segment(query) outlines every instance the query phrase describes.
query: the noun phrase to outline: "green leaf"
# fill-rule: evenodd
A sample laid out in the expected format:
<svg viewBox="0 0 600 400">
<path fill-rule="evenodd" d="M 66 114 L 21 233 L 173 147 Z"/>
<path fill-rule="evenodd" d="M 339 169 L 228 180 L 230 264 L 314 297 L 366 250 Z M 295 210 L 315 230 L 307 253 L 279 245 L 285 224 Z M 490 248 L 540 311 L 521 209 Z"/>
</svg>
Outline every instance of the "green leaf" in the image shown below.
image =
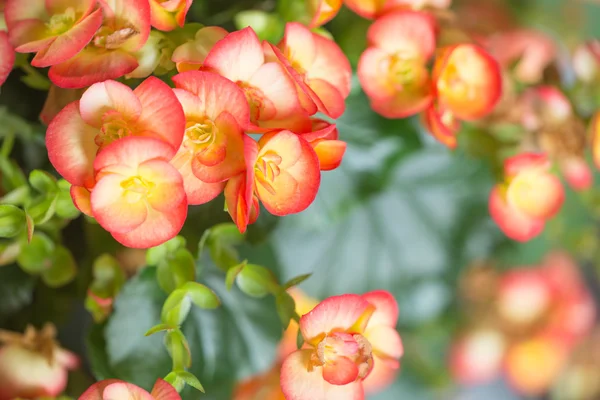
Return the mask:
<svg viewBox="0 0 600 400">
<path fill-rule="evenodd" d="M 179 377 L 176 371 L 171 371 L 164 379 L 165 381 L 170 384 L 179 392 L 181 392 L 184 388 L 186 383 L 183 379 Z"/>
<path fill-rule="evenodd" d="M 295 302 L 291 295 L 286 292 L 282 290 L 276 296 L 276 306 L 278 314 L 282 324 L 286 329 L 289 324 L 295 313 Z"/>
<path fill-rule="evenodd" d="M 23 205 L 27 202 L 30 196 L 30 188 L 27 186 L 23 186 L 16 188 L 3 196 L 1 199 L 1 204 Z"/>
<path fill-rule="evenodd" d="M 214 399 L 232 399 L 232 386 L 240 379 L 269 368 L 274 358 L 276 342 L 281 338 L 281 325 L 277 317 L 273 299 L 257 300 L 249 298 L 238 290 L 227 291 L 224 284 L 223 273 L 207 261 L 202 276 L 202 283 L 214 290 L 223 303 L 217 310 L 204 310 L 193 306 L 182 328 L 192 353 L 192 365 L 189 371 L 200 379 L 207 393 Z M 97 353 L 92 359 L 92 370 L 99 368 L 100 376 L 109 369 L 113 376 L 141 386 L 147 390 L 151 389 L 157 377 L 170 374 L 171 360 L 162 343 L 160 335 L 144 337 L 145 332 L 160 322 L 161 309 L 166 297 L 156 281 L 156 268 L 147 268 L 126 283 L 114 306 L 115 310 L 109 319 L 104 336 L 106 343 L 105 348 L 96 337 L 97 345 L 91 345 L 95 353 L 100 346 L 106 349 L 106 364 Z M 196 398 L 192 388 L 183 391 L 183 398 Z"/>
<path fill-rule="evenodd" d="M 174 330 L 167 331 L 164 339 L 166 347 L 173 361 L 173 369 L 176 370 L 190 367 L 192 362 L 190 348 L 187 339 L 179 329 L 172 329 Z"/>
<path fill-rule="evenodd" d="M 177 326 L 173 326 L 165 324 L 158 324 L 147 331 L 144 336 L 150 336 L 156 333 L 164 331 L 172 330 L 177 328 Z"/>
<path fill-rule="evenodd" d="M 10 160 L 5 157 L 0 156 L 0 171 L 2 174 L 2 182 L 4 187 L 6 191 L 10 191 L 27 185 L 27 180 L 21 169 L 18 164 L 14 160 Z"/>
<path fill-rule="evenodd" d="M 36 225 L 40 225 L 50 220 L 54 214 L 56 210 L 56 206 L 58 199 L 58 193 L 48 193 L 50 194 L 41 195 L 35 198 L 31 203 L 26 206 L 25 210 L 27 213 L 33 220 Z"/>
<path fill-rule="evenodd" d="M 39 192 L 43 194 L 54 193 L 58 191 L 58 187 L 56 178 L 47 172 L 40 170 L 33 170 L 29 176 L 29 182 L 32 187 Z"/>
<path fill-rule="evenodd" d="M 185 290 L 181 289 L 177 289 L 171 293 L 165 302 L 161 314 L 161 321 L 165 324 L 178 326 L 182 324 L 188 316 L 192 303 Z"/>
<path fill-rule="evenodd" d="M 0 237 L 9 238 L 17 236 L 25 229 L 27 224 L 25 214 L 23 210 L 15 206 L 5 204 L 7 205 L 0 205 Z"/>
<path fill-rule="evenodd" d="M 205 391 L 202 385 L 196 376 L 191 373 L 187 371 L 175 371 L 175 372 L 179 378 L 183 380 L 187 384 L 192 387 L 201 392 L 204 393 Z"/>
<path fill-rule="evenodd" d="M 13 241 L 0 241 L 0 266 L 3 266 L 14 263 L 21 252 L 21 244 L 18 239 Z"/>
<path fill-rule="evenodd" d="M 310 273 L 306 274 L 300 275 L 291 279 L 284 284 L 283 287 L 286 290 L 292 287 L 298 286 L 312 275 L 313 274 Z"/>
<path fill-rule="evenodd" d="M 244 260 L 243 262 L 239 264 L 228 269 L 227 273 L 226 274 L 226 281 L 225 279 L 227 290 L 231 290 L 236 279 L 238 275 L 241 271 L 247 264 L 247 260 Z"/>
<path fill-rule="evenodd" d="M 58 246 L 54 252 L 51 267 L 41 272 L 41 275 L 44 282 L 50 287 L 57 288 L 65 285 L 71 282 L 75 278 L 77 271 L 77 266 L 71 252 L 63 246 Z"/>
<path fill-rule="evenodd" d="M 21 252 L 16 260 L 23 270 L 31 274 L 38 274 L 52 267 L 55 246 L 51 239 L 43 233 L 34 233 L 29 244 L 23 244 Z"/>
<path fill-rule="evenodd" d="M 157 279 L 162 289 L 168 294 L 186 283 L 195 279 L 195 261 L 193 256 L 186 248 L 180 248 L 159 262 L 157 268 Z"/>
<path fill-rule="evenodd" d="M 222 223 L 211 228 L 205 244 L 209 249 L 210 255 L 214 263 L 226 272 L 230 267 L 239 263 L 239 254 L 235 247 L 236 246 L 244 242 L 244 235 L 240 233 L 235 224 L 229 223 Z M 201 245 L 204 244 L 201 240 Z"/>
<path fill-rule="evenodd" d="M 249 296 L 260 298 L 273 293 L 278 290 L 279 286 L 272 272 L 266 268 L 258 265 L 250 264 L 246 264 L 237 275 L 236 282 L 240 289 Z"/>
<path fill-rule="evenodd" d="M 204 285 L 196 282 L 188 282 L 180 288 L 185 291 L 187 295 L 191 300 L 194 305 L 203 309 L 213 309 L 219 307 L 220 303 L 219 297 L 210 289 Z"/>
<path fill-rule="evenodd" d="M 56 209 L 56 213 L 59 217 L 71 220 L 76 218 L 80 215 L 80 211 L 76 208 L 74 204 L 71 196 L 69 190 L 62 190 L 58 194 L 55 209 Z"/>
</svg>

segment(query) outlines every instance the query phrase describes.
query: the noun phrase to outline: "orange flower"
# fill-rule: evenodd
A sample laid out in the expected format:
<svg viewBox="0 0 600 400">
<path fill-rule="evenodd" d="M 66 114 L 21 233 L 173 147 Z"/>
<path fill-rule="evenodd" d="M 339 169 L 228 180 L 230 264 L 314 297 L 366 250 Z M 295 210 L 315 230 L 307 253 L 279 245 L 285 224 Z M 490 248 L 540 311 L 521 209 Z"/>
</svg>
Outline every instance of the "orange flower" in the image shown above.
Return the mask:
<svg viewBox="0 0 600 400">
<path fill-rule="evenodd" d="M 210 51 L 218 41 L 226 37 L 228 33 L 225 29 L 214 26 L 200 28 L 196 33 L 194 40 L 189 41 L 179 46 L 174 50 L 171 58 L 176 64 L 178 72 L 183 72 L 193 70 L 198 70 L 202 67 L 205 60 Z"/>
<path fill-rule="evenodd" d="M 184 27 L 186 15 L 192 4 L 193 0 L 150 0 L 151 18 L 152 27 L 164 31 L 170 31 L 178 27 Z"/>
<path fill-rule="evenodd" d="M 345 5 L 360 16 L 370 19 L 376 19 L 387 13 L 396 9 L 411 9 L 418 10 L 429 7 L 444 9 L 449 7 L 452 0 L 344 0 Z"/>
<path fill-rule="evenodd" d="M 177 392 L 174 387 L 162 379 L 157 380 L 150 394 L 143 389 L 135 385 L 115 379 L 109 379 L 97 383 L 93 385 L 80 396 L 78 400 L 103 400 L 107 399 L 130 400 L 181 400 L 181 396 Z"/>
</svg>

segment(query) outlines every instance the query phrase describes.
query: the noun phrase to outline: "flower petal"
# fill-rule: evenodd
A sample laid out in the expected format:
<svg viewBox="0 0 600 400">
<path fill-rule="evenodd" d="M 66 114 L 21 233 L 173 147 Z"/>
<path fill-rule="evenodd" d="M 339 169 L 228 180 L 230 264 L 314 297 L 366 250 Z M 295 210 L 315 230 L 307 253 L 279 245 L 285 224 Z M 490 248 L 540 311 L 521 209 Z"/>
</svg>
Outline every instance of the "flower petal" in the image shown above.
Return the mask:
<svg viewBox="0 0 600 400">
<path fill-rule="evenodd" d="M 172 55 L 171 60 L 177 64 L 177 68 L 179 72 L 185 72 L 181 69 L 185 67 L 197 70 L 204 65 L 203 64 L 208 54 L 217 42 L 226 37 L 228 33 L 225 29 L 215 26 L 209 26 L 201 29 L 197 32 L 193 41 L 189 41 L 181 45 L 174 50 Z"/>
<path fill-rule="evenodd" d="M 81 51 L 92 39 L 102 24 L 103 18 L 102 10 L 98 9 L 74 26 L 70 30 L 59 36 L 47 47 L 38 52 L 31 62 L 31 65 L 42 68 L 61 63 L 73 57 Z"/>
<path fill-rule="evenodd" d="M 388 360 L 397 360 L 401 358 L 404 353 L 403 345 L 399 334 L 394 327 L 382 325 L 372 325 L 371 320 L 369 320 L 369 324 L 365 333 L 364 334 L 365 338 L 370 342 L 373 347 L 374 351 L 380 358 Z"/>
<path fill-rule="evenodd" d="M 88 124 L 96 128 L 100 128 L 102 126 L 104 114 L 112 110 L 117 111 L 129 120 L 134 121 L 138 119 L 142 111 L 142 105 L 139 99 L 129 87 L 121 83 L 111 80 L 94 84 L 84 92 L 80 101 L 80 107 L 81 118 Z"/>
<path fill-rule="evenodd" d="M 72 58 L 62 63 L 52 66 L 49 71 L 49 77 L 52 82 L 58 86 L 64 88 L 82 88 L 100 82 L 111 79 L 116 79 L 134 71 L 139 65 L 137 60 L 134 55 L 120 50 L 107 51 L 103 49 L 96 49 L 92 47 L 87 47 L 78 54 Z"/>
<path fill-rule="evenodd" d="M 217 43 L 209 53 L 203 65 L 234 82 L 240 81 L 247 82 L 264 62 L 264 55 L 262 46 L 258 37 L 252 28 L 248 27 L 241 30 L 231 33 Z"/>
<path fill-rule="evenodd" d="M 363 384 L 364 389 L 367 394 L 377 393 L 381 391 L 385 388 L 391 385 L 399 374 L 399 364 L 394 365 L 386 360 L 382 359 L 375 354 L 373 356 L 373 367 L 368 376 L 364 379 Z"/>
<path fill-rule="evenodd" d="M 117 383 L 124 383 L 123 381 L 115 379 L 109 379 L 98 382 L 94 384 L 85 391 L 79 398 L 79 400 L 104 400 L 103 393 L 105 388 L 110 385 Z"/>
<path fill-rule="evenodd" d="M 507 344 L 503 335 L 499 331 L 485 329 L 477 331 L 471 332 L 454 344 L 451 350 L 450 361 L 450 368 L 454 378 L 461 383 L 469 385 L 486 383 L 492 380 L 497 376 L 501 369 Z"/>
<path fill-rule="evenodd" d="M 358 376 L 359 372 L 358 366 L 351 360 L 344 356 L 339 356 L 323 366 L 323 379 L 329 383 L 335 385 L 346 385 L 356 380 Z"/>
<path fill-rule="evenodd" d="M 337 140 L 318 140 L 317 142 L 311 143 L 319 160 L 320 169 L 323 171 L 335 170 L 341 163 L 346 150 L 347 145 L 345 142 Z"/>
<path fill-rule="evenodd" d="M 545 219 L 553 217 L 561 208 L 565 197 L 564 189 L 559 178 L 547 172 L 534 170 L 530 172 L 522 172 L 512 179 L 508 187 L 506 194 L 507 202 L 524 213 L 533 218 L 540 218 Z"/>
<path fill-rule="evenodd" d="M 301 317 L 299 325 L 303 336 L 306 341 L 312 344 L 316 344 L 326 334 L 330 332 L 341 331 L 347 331 L 353 328 L 356 323 L 368 313 L 373 313 L 373 306 L 366 300 L 359 295 L 349 294 L 344 295 L 334 296 L 326 299 L 320 303 L 308 313 Z"/>
<path fill-rule="evenodd" d="M 180 73 L 172 78 L 177 88 L 185 90 L 197 96 L 199 100 L 199 105 L 195 111 L 200 115 L 205 116 L 214 121 L 225 111 L 232 115 L 237 121 L 240 126 L 245 129 L 250 125 L 249 108 L 246 98 L 242 90 L 235 84 L 228 79 L 214 73 L 199 71 L 188 71 L 190 72 Z M 187 115 L 192 113 L 192 109 L 186 109 L 184 104 L 184 110 Z"/>
<path fill-rule="evenodd" d="M 181 400 L 181 397 L 175 388 L 164 380 L 159 378 L 156 382 L 152 390 L 151 395 L 154 400 Z"/>
<path fill-rule="evenodd" d="M 345 111 L 345 99 L 335 87 L 326 81 L 319 79 L 313 79 L 308 82 L 308 85 L 321 101 L 322 107 L 319 108 L 320 111 L 332 118 L 335 119 L 339 118 Z"/>
<path fill-rule="evenodd" d="M 117 140 L 106 147 L 98 155 L 94 161 L 94 169 L 100 173 L 102 169 L 117 166 L 124 166 L 136 170 L 140 164 L 146 161 L 156 159 L 161 159 L 168 162 L 172 157 L 172 148 L 165 142 L 154 138 L 131 136 Z"/>
<path fill-rule="evenodd" d="M 4 14 L 4 15 L 9 32 L 17 22 L 30 19 L 44 19 L 47 15 L 45 0 L 32 0 L 25 2 L 21 0 L 5 0 Z"/>
<path fill-rule="evenodd" d="M 105 387 L 103 394 L 103 399 L 108 400 L 116 399 L 123 400 L 153 400 L 153 397 L 147 392 L 141 388 L 135 385 L 129 383 L 121 382 L 113 383 Z"/>
<path fill-rule="evenodd" d="M 320 79 L 326 81 L 338 90 L 343 99 L 347 98 L 351 89 L 352 69 L 349 61 L 347 57 L 336 42 L 321 35 L 313 33 L 313 39 L 315 43 L 316 51 L 316 56 L 312 65 L 308 71 L 307 75 L 309 80 Z"/>
<path fill-rule="evenodd" d="M 340 9 L 342 4 L 342 0 L 309 0 L 307 4 L 309 8 L 309 11 L 312 17 L 309 27 L 313 28 L 322 26 L 331 20 L 336 16 Z"/>
<path fill-rule="evenodd" d="M 40 119 L 45 125 L 49 125 L 53 118 L 65 107 L 69 104 L 80 99 L 84 92 L 82 89 L 73 90 L 69 89 L 62 89 L 55 85 L 52 85 L 49 90 L 44 106 L 40 114 Z"/>
<path fill-rule="evenodd" d="M 369 327 L 372 327 L 380 325 L 391 327 L 395 327 L 397 325 L 399 313 L 398 303 L 391 293 L 383 290 L 376 290 L 363 294 L 362 297 L 371 304 L 375 306 L 375 310 L 369 321 Z"/>
<path fill-rule="evenodd" d="M 440 142 L 452 150 L 458 145 L 456 135 L 460 128 L 460 122 L 456 119 L 452 113 L 443 114 L 438 111 L 433 104 L 424 111 L 422 120 L 424 125 L 429 133 Z M 444 118 L 448 118 L 448 123 L 444 122 Z"/>
<path fill-rule="evenodd" d="M 72 185 L 70 189 L 70 194 L 76 208 L 86 215 L 92 217 L 93 215 L 91 205 L 91 194 L 89 190 L 85 187 Z"/>
<path fill-rule="evenodd" d="M 224 189 L 226 182 L 210 183 L 203 182 L 194 175 L 192 171 L 192 154 L 186 149 L 182 147 L 170 163 L 179 171 L 183 179 L 184 188 L 188 201 L 189 205 L 198 205 L 207 203 L 217 197 Z"/>
<path fill-rule="evenodd" d="M 0 61 L 0 86 L 5 82 L 13 67 L 15 58 L 15 53 L 12 47 L 9 42 L 7 33 L 4 31 L 0 31 L 0 59 L 3 61 Z"/>
<path fill-rule="evenodd" d="M 385 1 L 377 0 L 344 0 L 344 4 L 350 9 L 357 14 L 365 18 L 370 19 L 374 19 L 383 9 Z"/>
<path fill-rule="evenodd" d="M 158 138 L 170 144 L 174 148 L 173 155 L 181 145 L 185 129 L 185 116 L 182 107 L 173 91 L 166 83 L 155 77 L 149 77 L 133 91 L 138 98 L 142 107 L 142 112 L 137 123 L 138 129 L 142 130 L 136 134 L 140 135 L 149 136 Z"/>
<path fill-rule="evenodd" d="M 127 27 L 133 28 L 136 34 L 131 37 L 127 41 L 122 47 L 129 52 L 134 52 L 142 48 L 148 39 L 151 29 L 151 18 L 150 5 L 148 0 L 110 0 L 110 7 L 114 13 L 117 27 L 121 29 Z"/>
<path fill-rule="evenodd" d="M 389 13 L 375 21 L 368 30 L 367 37 L 369 45 L 377 47 L 391 54 L 401 53 L 405 57 L 416 58 L 426 61 L 432 56 L 436 48 L 436 25 L 435 21 L 431 15 L 427 13 L 416 11 L 402 10 Z"/>
<path fill-rule="evenodd" d="M 323 379 L 322 367 L 314 366 L 309 372 L 309 365 L 311 361 L 312 350 L 299 350 L 289 355 L 284 361 L 281 370 L 280 383 L 286 400 L 330 400 L 334 399 L 353 400 L 364 400 L 364 393 L 361 382 L 357 381 L 344 385 L 332 385 Z"/>
<path fill-rule="evenodd" d="M 94 141 L 94 137 L 98 134 L 98 130 L 86 124 L 79 114 L 80 102 L 76 101 L 65 107 L 52 121 L 48 127 L 46 134 L 46 144 L 50 161 L 61 176 L 73 185 L 90 187 L 94 186 L 94 175 L 93 164 L 98 148 Z"/>
</svg>

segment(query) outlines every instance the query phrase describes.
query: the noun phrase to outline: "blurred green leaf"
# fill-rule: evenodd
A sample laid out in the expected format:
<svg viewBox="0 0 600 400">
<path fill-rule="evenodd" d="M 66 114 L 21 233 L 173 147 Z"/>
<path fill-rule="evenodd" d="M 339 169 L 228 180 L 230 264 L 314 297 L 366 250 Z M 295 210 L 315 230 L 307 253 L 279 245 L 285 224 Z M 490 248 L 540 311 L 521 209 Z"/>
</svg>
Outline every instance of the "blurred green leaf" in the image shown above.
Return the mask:
<svg viewBox="0 0 600 400">
<path fill-rule="evenodd" d="M 12 205 L 0 205 L 0 237 L 7 238 L 11 238 L 20 234 L 26 227 L 27 223 L 25 213 L 22 209 Z"/>
<path fill-rule="evenodd" d="M 73 280 L 77 272 L 77 266 L 71 252 L 63 246 L 57 246 L 53 253 L 51 266 L 47 270 L 42 271 L 41 275 L 44 282 L 50 287 L 54 288 L 64 286 Z"/>
<path fill-rule="evenodd" d="M 196 282 L 188 282 L 180 288 L 185 291 L 187 295 L 191 300 L 194 305 L 203 309 L 213 309 L 219 307 L 220 301 L 218 297 L 211 289 L 204 285 Z"/>
<path fill-rule="evenodd" d="M 283 36 L 284 30 L 284 22 L 277 13 L 269 13 L 259 10 L 247 10 L 239 12 L 233 19 L 238 30 L 250 26 L 257 34 L 260 39 L 268 41 L 272 43 L 278 43 Z"/>
<path fill-rule="evenodd" d="M 288 326 L 295 313 L 295 302 L 291 295 L 285 291 L 281 290 L 275 297 L 276 301 L 276 306 L 279 317 L 284 328 Z"/>
<path fill-rule="evenodd" d="M 51 239 L 43 233 L 34 233 L 30 243 L 22 245 L 22 250 L 17 259 L 17 261 L 23 270 L 31 274 L 38 274 L 48 269 L 52 266 L 55 246 Z"/>
<path fill-rule="evenodd" d="M 157 271 L 157 278 L 161 287 L 165 292 L 169 293 L 185 284 L 187 282 L 195 280 L 195 260 L 191 253 L 186 248 L 180 248 L 166 257 L 166 258 L 158 262 Z"/>
<path fill-rule="evenodd" d="M 246 264 L 237 275 L 236 280 L 238 286 L 244 293 L 252 297 L 261 298 L 277 291 L 279 286 L 275 277 L 270 270 L 262 266 L 251 264 Z"/>
<path fill-rule="evenodd" d="M 49 193 L 53 193 L 58 191 L 58 186 L 56 178 L 47 172 L 40 170 L 35 170 L 30 173 L 29 178 L 29 182 L 31 186 L 39 192 L 44 194 Z"/>
<path fill-rule="evenodd" d="M 284 284 L 283 287 L 286 290 L 301 284 L 303 282 L 312 276 L 311 272 L 310 274 L 306 274 L 300 275 L 291 279 Z"/>
</svg>

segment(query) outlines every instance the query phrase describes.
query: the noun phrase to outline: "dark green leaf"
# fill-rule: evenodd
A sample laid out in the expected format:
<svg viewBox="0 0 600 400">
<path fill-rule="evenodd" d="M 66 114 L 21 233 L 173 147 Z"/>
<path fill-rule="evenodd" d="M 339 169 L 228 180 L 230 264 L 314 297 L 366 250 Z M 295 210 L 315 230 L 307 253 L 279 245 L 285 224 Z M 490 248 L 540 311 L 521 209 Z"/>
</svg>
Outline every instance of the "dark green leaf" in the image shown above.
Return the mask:
<svg viewBox="0 0 600 400">
<path fill-rule="evenodd" d="M 179 248 L 173 253 L 171 253 L 158 263 L 157 270 L 157 279 L 162 289 L 167 293 L 169 293 L 185 284 L 187 282 L 195 280 L 195 261 L 191 253 L 186 248 Z"/>
<path fill-rule="evenodd" d="M 22 245 L 22 250 L 17 259 L 18 264 L 27 272 L 31 274 L 38 274 L 52 267 L 55 244 L 45 234 L 39 233 L 34 233 L 30 243 Z"/>
<path fill-rule="evenodd" d="M 288 289 L 295 286 L 299 285 L 307 279 L 313 274 L 309 273 L 308 274 L 304 274 L 291 279 L 283 285 L 283 288 L 287 290 Z"/>
<path fill-rule="evenodd" d="M 191 299 L 192 303 L 198 307 L 205 309 L 212 309 L 216 308 L 220 305 L 220 301 L 217 295 L 210 289 L 204 285 L 196 282 L 188 282 L 180 288 L 185 291 L 188 297 Z"/>
<path fill-rule="evenodd" d="M 227 289 L 230 290 L 233 286 L 238 275 L 241 271 L 247 264 L 247 260 L 244 260 L 243 262 L 238 265 L 231 267 L 227 270 L 226 279 L 226 281 L 225 279 Z"/>
<path fill-rule="evenodd" d="M 11 238 L 16 236 L 22 232 L 26 227 L 26 219 L 24 211 L 16 206 L 6 204 L 4 205 L 0 205 L 0 237 L 7 238 Z"/>
<path fill-rule="evenodd" d="M 41 272 L 42 279 L 48 286 L 54 288 L 64 286 L 73 280 L 77 272 L 77 267 L 74 259 L 70 251 L 63 246 L 57 246 L 53 254 L 51 267 Z"/>
<path fill-rule="evenodd" d="M 281 290 L 276 296 L 276 305 L 278 314 L 281 321 L 284 327 L 287 328 L 291 320 L 294 316 L 295 310 L 295 302 L 291 295 L 290 295 L 285 291 Z"/>
</svg>

